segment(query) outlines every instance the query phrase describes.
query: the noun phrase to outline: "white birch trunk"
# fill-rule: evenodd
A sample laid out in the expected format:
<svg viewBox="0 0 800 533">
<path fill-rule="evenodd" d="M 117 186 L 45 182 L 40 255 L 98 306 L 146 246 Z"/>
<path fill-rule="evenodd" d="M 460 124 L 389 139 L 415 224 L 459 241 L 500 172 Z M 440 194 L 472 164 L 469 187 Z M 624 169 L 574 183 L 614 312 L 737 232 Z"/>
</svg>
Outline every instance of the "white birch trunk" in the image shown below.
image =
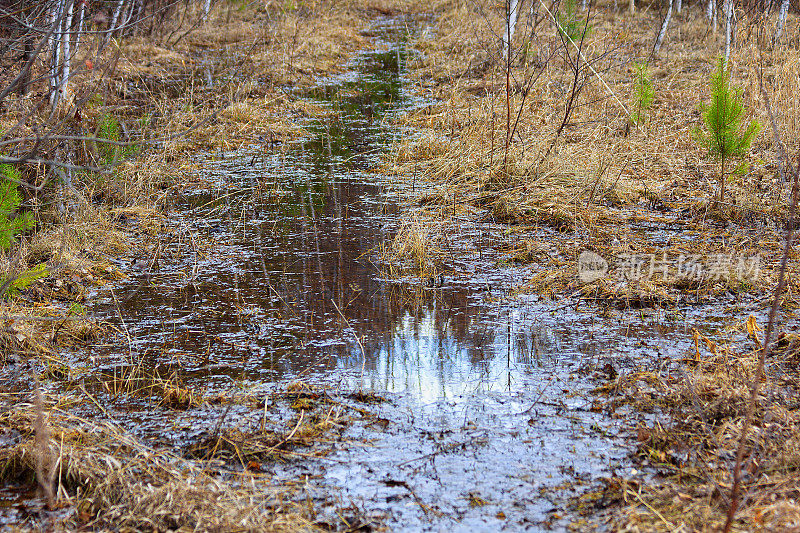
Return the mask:
<svg viewBox="0 0 800 533">
<path fill-rule="evenodd" d="M 129 6 L 127 9 L 127 13 L 123 20 L 120 24 L 120 35 L 122 36 L 130 34 L 132 30 L 132 26 L 130 25 L 134 15 L 135 6 L 135 2 L 130 2 Z"/>
<path fill-rule="evenodd" d="M 66 13 L 63 19 L 61 40 L 62 54 L 61 76 L 59 82 L 59 98 L 63 98 L 67 95 L 68 85 L 70 76 L 71 58 L 71 29 L 73 17 L 73 11 L 74 4 L 73 0 L 67 0 Z"/>
<path fill-rule="evenodd" d="M 672 15 L 674 0 L 670 0 L 670 1 L 667 13 L 660 30 L 653 50 L 654 55 L 658 53 L 662 44 L 667 31 L 668 26 Z"/>
<path fill-rule="evenodd" d="M 724 9 L 726 24 L 725 46 L 724 63 L 725 68 L 727 68 L 731 47 L 732 41 L 735 37 L 734 32 L 734 11 L 733 0 L 725 0 Z"/>
<path fill-rule="evenodd" d="M 124 6 L 125 0 L 118 0 L 116 7 L 112 16 L 112 19 L 109 28 L 109 32 L 116 31 L 117 22 L 120 18 Z"/>
<path fill-rule="evenodd" d="M 776 45 L 782 35 L 788 11 L 790 4 L 790 0 L 783 0 L 780 7 L 778 17 L 774 38 L 774 42 Z"/>
<path fill-rule="evenodd" d="M 676 0 L 675 5 L 676 13 L 680 14 L 682 10 L 682 0 Z"/>
<path fill-rule="evenodd" d="M 513 38 L 518 17 L 519 7 L 519 0 L 507 0 L 506 27 L 503 39 L 503 55 L 504 59 L 508 60 L 510 56 L 510 50 L 511 42 Z"/>
<path fill-rule="evenodd" d="M 708 0 L 706 8 L 706 16 L 708 20 L 712 27 L 712 32 L 715 36 L 717 33 L 717 0 Z"/>
<path fill-rule="evenodd" d="M 210 14 L 211 0 L 204 0 L 203 7 L 202 21 L 203 23 L 207 22 L 209 14 Z"/>
<path fill-rule="evenodd" d="M 709 0 L 714 3 L 713 4 L 713 15 L 712 24 L 713 34 L 716 35 L 718 31 L 718 10 L 717 1 L 715 0 Z"/>
<path fill-rule="evenodd" d="M 51 108 L 54 110 L 58 103 L 59 97 L 58 89 L 60 84 L 59 82 L 60 70 L 61 34 L 58 27 L 52 33 L 50 38 L 51 54 L 51 60 L 49 78 L 49 87 Z M 64 0 L 58 0 L 52 9 L 50 19 L 50 26 L 53 27 L 62 21 L 62 11 L 64 7 Z"/>
<path fill-rule="evenodd" d="M 629 0 L 629 12 L 630 14 L 634 14 L 635 10 L 635 0 Z"/>
<path fill-rule="evenodd" d="M 102 47 L 104 47 L 109 41 L 112 35 L 117 29 L 117 23 L 122 13 L 122 10 L 124 6 L 125 0 L 118 0 L 116 7 L 112 15 L 112 18 L 108 30 L 107 30 L 104 38 Z"/>
</svg>

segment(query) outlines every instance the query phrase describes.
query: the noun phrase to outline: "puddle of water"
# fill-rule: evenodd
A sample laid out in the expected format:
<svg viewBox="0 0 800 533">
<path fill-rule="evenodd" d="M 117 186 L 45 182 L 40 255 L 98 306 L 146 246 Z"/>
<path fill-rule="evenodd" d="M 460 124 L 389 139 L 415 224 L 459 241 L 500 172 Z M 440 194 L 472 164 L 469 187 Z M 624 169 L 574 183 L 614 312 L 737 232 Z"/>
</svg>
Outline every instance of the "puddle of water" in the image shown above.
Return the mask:
<svg viewBox="0 0 800 533">
<path fill-rule="evenodd" d="M 308 488 L 325 506 L 333 495 L 376 515 L 396 529 L 463 530 L 533 527 L 560 505 L 556 488 L 608 472 L 625 452 L 612 436 L 617 422 L 589 411 L 587 372 L 608 360 L 634 367 L 643 351 L 669 358 L 686 349 L 689 320 L 645 314 L 603 319 L 574 311 L 571 304 L 538 302 L 535 298 L 509 304 L 503 293 L 527 279 L 527 267 L 498 267 L 490 245 L 432 287 L 384 278 L 378 265 L 379 253 L 410 213 L 398 202 L 397 185 L 369 170 L 397 137 L 414 133 L 383 127 L 382 118 L 420 104 L 404 87 L 403 66 L 410 56 L 402 39 L 404 26 L 388 20 L 376 25 L 377 49 L 356 56 L 348 73 L 326 80 L 300 96 L 330 108 L 330 115 L 307 124 L 308 138 L 286 146 L 258 145 L 208 158 L 205 177 L 212 185 L 177 198 L 173 233 L 138 272 L 111 294 L 98 294 L 93 312 L 117 324 L 131 341 L 92 347 L 91 357 L 102 370 L 119 369 L 126 353 L 146 366 L 179 372 L 184 384 L 213 393 L 237 386 L 268 390 L 271 384 L 299 377 L 387 394 L 391 402 L 375 408 L 390 423 L 385 430 L 354 426 L 351 437 L 372 442 L 374 447 L 342 450 L 332 460 L 271 466 L 276 477 L 295 478 L 304 471 L 321 477 Z M 135 434 L 162 435 L 176 414 L 156 411 L 145 401 L 127 405 L 126 423 Z M 217 415 L 198 413 L 194 426 L 207 426 Z"/>
<path fill-rule="evenodd" d="M 509 371 L 503 339 L 507 328 L 496 311 L 484 304 L 487 283 L 497 290 L 523 281 L 524 269 L 493 273 L 479 278 L 449 279 L 444 286 L 432 289 L 384 279 L 377 264 L 380 248 L 387 246 L 405 215 L 385 177 L 367 171 L 399 135 L 380 124 L 383 117 L 419 104 L 403 87 L 402 68 L 409 55 L 403 46 L 383 44 L 384 48 L 357 56 L 347 74 L 326 80 L 300 96 L 328 106 L 330 116 L 308 124 L 309 138 L 288 147 L 252 147 L 208 162 L 208 172 L 217 186 L 177 198 L 180 233 L 160 250 L 149 268 L 99 303 L 100 314 L 122 316 L 132 339 L 132 352 L 150 354 L 151 365 L 169 363 L 179 366 L 187 383 L 196 378 L 209 387 L 227 387 L 233 378 L 261 382 L 321 373 L 359 370 L 359 380 L 390 391 L 414 390 L 429 399 L 461 392 L 477 374 L 492 382 Z M 118 364 L 118 345 L 96 349 L 95 356 L 108 367 Z M 507 375 L 490 387 L 514 388 Z"/>
</svg>

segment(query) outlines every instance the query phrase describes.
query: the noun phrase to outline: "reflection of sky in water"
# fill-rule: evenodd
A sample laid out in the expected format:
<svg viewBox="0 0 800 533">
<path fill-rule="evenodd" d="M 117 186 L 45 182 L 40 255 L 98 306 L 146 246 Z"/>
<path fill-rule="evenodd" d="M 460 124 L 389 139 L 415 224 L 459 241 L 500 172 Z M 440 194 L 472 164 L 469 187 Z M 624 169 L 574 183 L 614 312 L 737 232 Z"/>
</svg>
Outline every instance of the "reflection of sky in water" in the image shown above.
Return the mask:
<svg viewBox="0 0 800 533">
<path fill-rule="evenodd" d="M 396 320 L 390 333 L 381 336 L 379 341 L 372 343 L 368 333 L 364 338 L 366 361 L 362 356 L 361 347 L 355 342 L 350 343 L 348 357 L 338 358 L 338 368 L 346 373 L 350 387 L 362 386 L 372 390 L 409 393 L 424 403 L 440 399 L 456 399 L 473 393 L 486 392 L 518 391 L 530 384 L 528 376 L 554 363 L 559 349 L 552 330 L 525 319 L 519 309 L 505 309 L 502 317 L 485 308 L 475 311 L 475 319 L 470 331 L 460 334 L 441 324 L 433 312 L 424 312 L 415 316 L 407 312 Z"/>
<path fill-rule="evenodd" d="M 507 349 L 507 339 L 505 334 L 488 331 L 482 335 L 483 345 L 474 344 L 448 330 L 442 331 L 435 323 L 434 317 L 430 315 L 415 317 L 407 313 L 398 319 L 391 333 L 364 365 L 364 375 L 356 380 L 362 385 L 371 389 L 411 393 L 426 402 L 441 398 L 447 399 L 461 394 L 483 390 L 510 390 L 514 385 L 512 375 L 521 370 L 516 363 L 493 353 Z M 361 357 L 360 348 L 356 347 L 351 353 L 351 359 L 339 363 L 340 367 L 358 368 L 358 361 Z"/>
<path fill-rule="evenodd" d="M 429 316 L 418 321 L 406 315 L 397 324 L 390 342 L 382 347 L 368 375 L 365 384 L 371 387 L 393 391 L 406 391 L 416 393 L 423 401 L 444 398 L 483 386 L 507 388 L 508 383 L 500 376 L 508 374 L 508 364 L 495 358 L 475 360 L 477 350 L 467 345 L 461 340 L 447 333 L 440 335 Z"/>
</svg>

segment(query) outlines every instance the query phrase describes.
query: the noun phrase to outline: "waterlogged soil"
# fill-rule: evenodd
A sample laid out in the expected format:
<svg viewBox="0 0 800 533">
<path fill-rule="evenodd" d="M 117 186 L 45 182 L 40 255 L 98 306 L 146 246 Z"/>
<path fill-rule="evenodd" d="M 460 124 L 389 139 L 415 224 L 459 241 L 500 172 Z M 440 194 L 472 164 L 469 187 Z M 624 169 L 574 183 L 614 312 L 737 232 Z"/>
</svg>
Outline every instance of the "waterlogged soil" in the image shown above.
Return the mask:
<svg viewBox="0 0 800 533">
<path fill-rule="evenodd" d="M 545 229 L 510 234 L 501 225 L 472 221 L 445 227 L 448 251 L 436 274 L 421 278 L 388 267 L 384 258 L 398 229 L 416 215 L 403 200 L 425 185 L 412 176 L 399 179 L 374 172 L 395 140 L 417 133 L 388 125 L 393 115 L 427 103 L 404 78 L 404 67 L 415 55 L 405 44 L 408 21 L 385 19 L 373 25 L 374 49 L 355 56 L 345 74 L 322 80 L 311 91 L 292 93 L 326 111 L 316 118 L 299 118 L 308 134 L 300 141 L 280 145 L 267 140 L 230 153 L 207 154 L 194 181 L 203 185 L 174 199 L 174 217 L 166 224 L 171 236 L 154 247 L 152 256 L 133 258 L 127 281 L 95 294 L 88 312 L 114 326 L 115 340 L 67 356 L 82 385 L 104 402 L 104 412 L 123 428 L 148 441 L 186 453 L 210 434 L 259 422 L 260 410 L 207 403 L 177 412 L 146 397 L 120 401 L 105 378 L 144 368 L 208 399 L 238 393 L 261 399 L 300 381 L 341 396 L 356 390 L 370 416 L 346 426 L 328 454 L 299 453 L 296 458 L 248 465 L 275 477 L 276 483 L 302 480 L 299 501 L 314 501 L 318 522 L 336 528 L 387 527 L 392 530 L 477 531 L 565 528 L 573 519 L 565 510 L 565 500 L 600 478 L 629 471 L 623 429 L 645 414 L 601 409 L 590 391 L 619 372 L 650 368 L 683 358 L 692 345 L 692 327 L 710 333 L 744 311 L 735 300 L 673 310 L 596 311 L 575 300 L 551 301 L 514 293 L 536 271 L 536 265 L 510 265 L 503 254 L 524 236 L 546 242 L 560 235 Z M 300 409 L 274 406 L 274 417 L 292 419 Z M 19 496 L 0 495 L 2 506 Z"/>
</svg>

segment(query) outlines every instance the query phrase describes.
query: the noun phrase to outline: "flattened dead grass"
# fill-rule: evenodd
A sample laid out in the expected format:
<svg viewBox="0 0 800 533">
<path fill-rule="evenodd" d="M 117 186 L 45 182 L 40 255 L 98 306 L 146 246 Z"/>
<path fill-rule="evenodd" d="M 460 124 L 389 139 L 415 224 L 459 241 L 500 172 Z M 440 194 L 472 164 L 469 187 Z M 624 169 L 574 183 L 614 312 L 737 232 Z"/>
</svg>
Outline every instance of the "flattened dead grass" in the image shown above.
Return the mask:
<svg viewBox="0 0 800 533">
<path fill-rule="evenodd" d="M 732 470 L 744 420 L 758 363 L 761 329 L 752 317 L 737 329 L 749 335 L 750 341 L 734 342 L 714 340 L 694 331 L 694 348 L 679 366 L 685 370 L 621 374 L 597 390 L 609 398 L 603 409 L 614 411 L 623 406 L 658 414 L 656 422 L 640 422 L 635 431 L 634 461 L 651 476 L 607 479 L 600 491 L 584 495 L 575 506 L 588 516 L 600 512 L 599 523 L 605 523 L 620 531 L 719 531 L 725 522 L 732 483 Z M 744 464 L 743 497 L 734 526 L 735 531 L 769 530 L 788 531 L 798 528 L 797 499 L 800 494 L 800 438 L 800 404 L 796 399 L 800 391 L 800 345 L 795 334 L 784 333 L 780 336 L 777 349 L 767 363 L 767 373 L 756 405 L 755 424 L 745 438 L 748 450 Z"/>
<path fill-rule="evenodd" d="M 197 435 L 195 427 L 170 450 L 152 446 L 128 433 L 106 414 L 108 395 L 91 396 L 82 386 L 78 394 L 61 393 L 36 400 L 38 392 L 18 391 L 0 394 L 0 481 L 20 486 L 44 488 L 45 509 L 20 527 L 38 527 L 45 523 L 62 530 L 101 529 L 228 531 L 295 531 L 316 530 L 313 509 L 303 499 L 294 482 L 276 483 L 263 473 L 272 463 L 323 457 L 347 441 L 341 433 L 357 419 L 376 420 L 367 407 L 384 399 L 358 391 L 342 395 L 339 391 L 298 381 L 266 394 L 239 394 L 208 397 L 187 389 L 175 375 L 166 380 L 138 368 L 103 378 L 102 387 L 117 402 L 134 398 L 150 400 L 154 407 L 176 411 L 216 409 L 217 420 L 207 430 Z M 79 417 L 70 413 L 96 409 L 105 416 Z M 238 416 L 228 415 L 232 406 L 242 410 Z M 85 385 L 96 386 L 90 379 Z M 66 374 L 53 379 L 67 379 Z"/>
</svg>

